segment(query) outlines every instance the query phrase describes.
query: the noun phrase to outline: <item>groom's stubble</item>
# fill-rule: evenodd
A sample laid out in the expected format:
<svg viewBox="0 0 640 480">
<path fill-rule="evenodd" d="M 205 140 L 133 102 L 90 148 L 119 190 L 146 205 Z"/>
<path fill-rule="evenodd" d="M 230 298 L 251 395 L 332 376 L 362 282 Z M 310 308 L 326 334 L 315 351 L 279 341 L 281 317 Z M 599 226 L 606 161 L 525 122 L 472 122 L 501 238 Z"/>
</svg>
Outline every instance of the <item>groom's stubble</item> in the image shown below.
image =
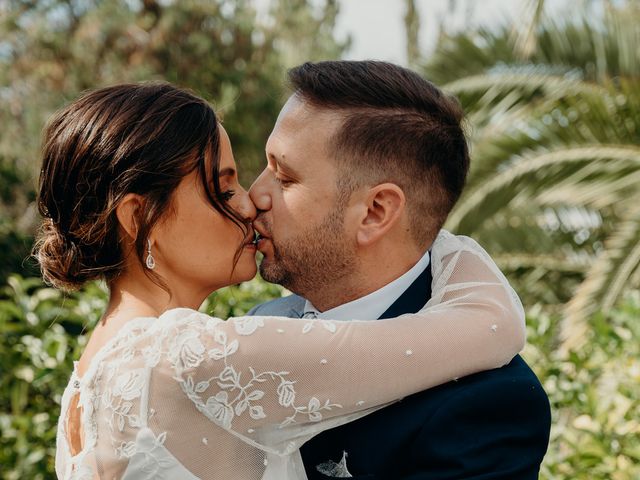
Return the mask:
<svg viewBox="0 0 640 480">
<path fill-rule="evenodd" d="M 313 292 L 329 292 L 346 277 L 353 274 L 356 263 L 355 245 L 347 241 L 344 230 L 345 205 L 337 200 L 333 207 L 321 222 L 299 232 L 295 237 L 280 241 L 276 238 L 271 238 L 273 246 L 273 258 L 264 257 L 260 265 L 260 274 L 266 281 L 278 284 L 303 297 L 313 297 Z M 255 219 L 269 236 L 272 232 L 271 223 L 267 216 Z"/>
</svg>

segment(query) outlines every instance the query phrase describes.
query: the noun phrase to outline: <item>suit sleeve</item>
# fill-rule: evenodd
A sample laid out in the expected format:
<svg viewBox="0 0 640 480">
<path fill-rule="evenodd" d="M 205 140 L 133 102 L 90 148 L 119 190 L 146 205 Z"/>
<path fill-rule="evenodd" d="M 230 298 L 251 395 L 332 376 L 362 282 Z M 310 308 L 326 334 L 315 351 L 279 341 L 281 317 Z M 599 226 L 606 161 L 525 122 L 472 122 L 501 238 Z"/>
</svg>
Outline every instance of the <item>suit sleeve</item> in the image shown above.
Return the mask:
<svg viewBox="0 0 640 480">
<path fill-rule="evenodd" d="M 418 468 L 405 480 L 505 480 L 510 479 L 537 480 L 539 468 L 548 445 L 551 417 L 548 399 L 541 386 L 535 379 L 506 378 L 494 381 L 489 381 L 459 389 L 442 403 L 442 407 L 430 417 L 413 443 L 412 455 Z"/>
</svg>

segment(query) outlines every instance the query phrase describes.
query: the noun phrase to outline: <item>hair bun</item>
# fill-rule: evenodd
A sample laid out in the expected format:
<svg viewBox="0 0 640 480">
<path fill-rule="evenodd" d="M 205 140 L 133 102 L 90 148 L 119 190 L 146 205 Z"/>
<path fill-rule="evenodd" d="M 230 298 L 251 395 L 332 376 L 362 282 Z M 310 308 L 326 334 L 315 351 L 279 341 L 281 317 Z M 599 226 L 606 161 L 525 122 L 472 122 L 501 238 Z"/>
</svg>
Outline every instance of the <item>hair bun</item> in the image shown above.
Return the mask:
<svg viewBox="0 0 640 480">
<path fill-rule="evenodd" d="M 57 288 L 69 291 L 76 290 L 88 281 L 100 278 L 100 274 L 94 268 L 87 267 L 82 249 L 74 242 L 66 238 L 55 225 L 51 219 L 47 218 L 43 222 L 34 249 L 34 255 L 40 265 L 42 276 L 47 283 Z"/>
</svg>

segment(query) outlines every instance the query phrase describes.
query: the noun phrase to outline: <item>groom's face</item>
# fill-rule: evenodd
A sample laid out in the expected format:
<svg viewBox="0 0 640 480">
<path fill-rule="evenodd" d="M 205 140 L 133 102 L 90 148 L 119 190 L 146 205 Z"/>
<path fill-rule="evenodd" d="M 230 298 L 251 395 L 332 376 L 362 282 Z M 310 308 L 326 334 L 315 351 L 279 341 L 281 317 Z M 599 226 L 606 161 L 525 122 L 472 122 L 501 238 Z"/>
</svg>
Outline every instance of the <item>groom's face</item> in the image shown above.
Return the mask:
<svg viewBox="0 0 640 480">
<path fill-rule="evenodd" d="M 328 282 L 334 282 L 351 270 L 355 257 L 353 244 L 344 222 L 348 199 L 341 198 L 336 185 L 338 172 L 328 152 L 329 141 L 341 123 L 341 118 L 337 112 L 311 107 L 294 94 L 283 107 L 266 145 L 267 166 L 250 189 L 250 195 L 259 212 L 254 224 L 262 239 L 257 246 L 264 256 L 260 269 L 261 274 L 267 281 L 278 283 L 299 294 L 306 295 L 313 289 L 320 289 Z"/>
</svg>

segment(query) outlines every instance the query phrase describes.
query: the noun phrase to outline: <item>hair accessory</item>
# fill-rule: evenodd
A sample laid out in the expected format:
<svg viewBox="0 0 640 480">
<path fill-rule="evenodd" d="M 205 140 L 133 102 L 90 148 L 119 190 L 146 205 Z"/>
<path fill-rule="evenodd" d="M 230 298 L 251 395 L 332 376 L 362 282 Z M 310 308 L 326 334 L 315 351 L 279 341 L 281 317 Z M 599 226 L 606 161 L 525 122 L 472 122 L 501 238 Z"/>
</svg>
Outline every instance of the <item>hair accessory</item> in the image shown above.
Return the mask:
<svg viewBox="0 0 640 480">
<path fill-rule="evenodd" d="M 151 253 L 151 244 L 150 240 L 147 240 L 148 246 L 147 252 L 147 256 L 145 262 L 147 268 L 151 270 L 155 268 L 156 264 L 155 260 Z"/>
</svg>

